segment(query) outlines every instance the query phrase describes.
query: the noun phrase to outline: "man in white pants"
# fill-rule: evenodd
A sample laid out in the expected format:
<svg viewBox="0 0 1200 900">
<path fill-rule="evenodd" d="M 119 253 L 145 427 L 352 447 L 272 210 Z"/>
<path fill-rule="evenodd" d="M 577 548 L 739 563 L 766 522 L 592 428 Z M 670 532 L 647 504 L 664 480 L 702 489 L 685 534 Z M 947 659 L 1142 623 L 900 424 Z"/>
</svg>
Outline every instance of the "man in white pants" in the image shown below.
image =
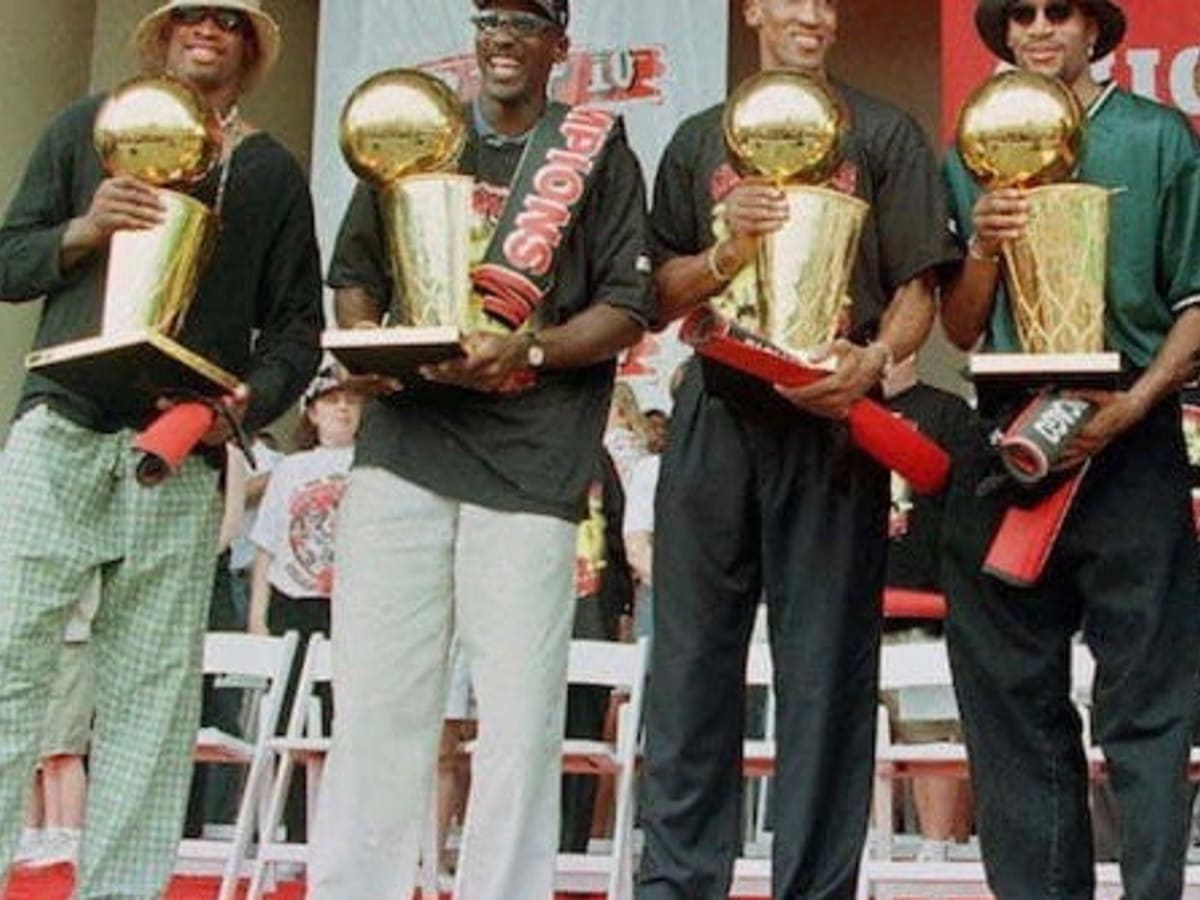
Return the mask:
<svg viewBox="0 0 1200 900">
<path fill-rule="evenodd" d="M 434 367 L 368 407 L 339 517 L 336 553 L 338 572 L 332 602 L 336 708 L 333 749 L 317 815 L 309 895 L 317 900 L 409 900 L 436 760 L 451 632 L 457 629 L 477 694 L 480 728 L 455 894 L 461 900 L 547 900 L 551 897 L 559 811 L 559 751 L 563 733 L 566 661 L 571 626 L 575 535 L 598 454 L 618 351 L 636 341 L 654 312 L 648 289 L 643 181 L 619 122 L 608 113 L 547 102 L 546 85 L 552 66 L 566 57 L 567 0 L 477 0 L 476 51 L 482 75 L 482 96 L 465 110 L 473 125 L 460 169 L 476 178 L 476 209 L 493 238 L 474 280 L 489 313 L 509 327 L 472 333 L 464 339 L 466 358 Z M 377 322 L 400 301 L 401 286 L 391 281 L 376 193 L 360 184 L 343 222 L 329 275 L 342 327 Z M 533 240 L 513 212 L 546 200 L 547 171 L 568 157 L 577 164 L 577 197 L 563 206 L 543 278 L 510 249 Z"/>
</svg>

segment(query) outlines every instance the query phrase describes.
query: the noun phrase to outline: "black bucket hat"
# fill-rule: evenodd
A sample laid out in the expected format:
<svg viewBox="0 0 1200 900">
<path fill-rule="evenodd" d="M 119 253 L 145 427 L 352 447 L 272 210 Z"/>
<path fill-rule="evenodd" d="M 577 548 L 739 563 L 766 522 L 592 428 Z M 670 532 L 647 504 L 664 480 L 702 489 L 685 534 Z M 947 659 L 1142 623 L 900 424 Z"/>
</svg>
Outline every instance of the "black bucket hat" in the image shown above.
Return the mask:
<svg viewBox="0 0 1200 900">
<path fill-rule="evenodd" d="M 1111 0 L 1074 0 L 1075 4 L 1098 24 L 1098 36 L 1091 56 L 1092 60 L 1103 58 L 1119 45 L 1124 36 L 1127 24 L 1125 15 L 1121 8 Z M 1008 10 L 1017 0 L 980 0 L 975 13 L 975 24 L 982 40 L 995 55 L 1008 62 L 1015 62 L 1011 49 L 1007 45 Z"/>
</svg>

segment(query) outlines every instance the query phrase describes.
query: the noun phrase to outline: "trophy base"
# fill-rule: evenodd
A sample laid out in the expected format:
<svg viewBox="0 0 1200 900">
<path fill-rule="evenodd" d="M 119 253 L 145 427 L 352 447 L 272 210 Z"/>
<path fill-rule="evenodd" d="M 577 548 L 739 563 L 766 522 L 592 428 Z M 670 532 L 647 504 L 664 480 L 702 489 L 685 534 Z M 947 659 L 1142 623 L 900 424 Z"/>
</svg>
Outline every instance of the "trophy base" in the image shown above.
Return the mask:
<svg viewBox="0 0 1200 900">
<path fill-rule="evenodd" d="M 1113 352 L 1096 353 L 1033 354 L 1025 353 L 979 353 L 971 355 L 969 361 L 969 375 L 976 384 L 1013 387 L 1039 387 L 1046 386 L 1080 388 L 1114 389 L 1119 386 L 1122 375 L 1121 354 Z"/>
<path fill-rule="evenodd" d="M 35 351 L 26 356 L 26 367 L 94 402 L 111 414 L 139 417 L 154 413 L 159 398 L 186 395 L 213 397 L 230 392 L 240 383 L 238 378 L 161 333 L 148 330 L 113 336 L 101 336 Z"/>
<path fill-rule="evenodd" d="M 463 357 L 462 332 L 457 326 L 401 327 L 373 329 L 331 329 L 323 332 L 321 342 L 323 348 L 329 352 L 352 374 L 372 374 L 402 379 L 412 376 L 420 366 Z"/>
</svg>

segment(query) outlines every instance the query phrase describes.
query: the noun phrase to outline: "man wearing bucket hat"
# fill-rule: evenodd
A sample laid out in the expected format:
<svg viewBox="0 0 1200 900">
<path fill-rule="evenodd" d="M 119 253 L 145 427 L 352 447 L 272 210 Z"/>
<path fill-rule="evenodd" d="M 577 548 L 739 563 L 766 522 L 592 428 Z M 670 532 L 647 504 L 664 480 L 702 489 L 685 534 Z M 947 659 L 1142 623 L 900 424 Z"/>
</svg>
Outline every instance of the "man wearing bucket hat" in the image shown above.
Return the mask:
<svg viewBox="0 0 1200 900">
<path fill-rule="evenodd" d="M 480 728 L 455 894 L 467 900 L 550 900 L 558 838 L 560 763 L 576 537 L 599 452 L 618 351 L 636 341 L 654 312 L 645 247 L 644 183 L 619 119 L 604 110 L 549 102 L 546 91 L 553 66 L 567 57 L 566 0 L 476 0 L 475 50 L 482 81 L 479 97 L 464 110 L 470 126 L 461 168 L 475 177 L 475 205 L 490 240 L 485 263 L 471 273 L 488 309 L 519 280 L 526 303 L 504 306 L 506 324 L 528 323 L 519 332 L 480 329 L 464 337 L 465 358 L 435 367 L 367 407 L 349 483 L 339 514 L 333 603 L 337 726 L 315 825 L 310 885 L 313 900 L 410 898 L 441 728 L 449 637 L 456 630 L 477 696 Z M 403 297 L 403 285 L 392 281 L 376 194 L 360 183 L 344 218 L 329 273 L 341 326 L 375 323 Z M 534 285 L 519 261 L 498 250 L 530 242 L 519 223 L 529 202 L 552 211 L 554 235 L 542 269 L 553 281 Z M 575 159 L 572 197 L 557 204 L 538 193 L 559 156 Z M 527 386 L 510 390 L 515 375 Z"/>
<path fill-rule="evenodd" d="M 92 637 L 100 669 L 90 792 L 76 894 L 79 898 L 158 898 L 169 878 L 182 823 L 200 702 L 201 655 L 220 511 L 217 470 L 198 454 L 162 485 L 147 489 L 136 482 L 130 435 L 144 425 L 31 373 L 26 382 L 0 469 L 7 500 L 0 530 L 0 866 L 11 857 L 62 627 L 88 578 L 101 574 L 103 589 Z M 299 397 L 318 365 L 321 287 L 310 197 L 303 172 L 283 146 L 239 117 L 238 98 L 267 75 L 279 52 L 279 29 L 257 0 L 171 1 L 150 12 L 136 28 L 133 44 L 146 74 L 168 73 L 190 84 L 221 118 L 225 134 L 223 163 L 192 192 L 218 214 L 221 228 L 178 340 L 242 380 L 226 403 L 251 431 L 274 419 Z M 0 296 L 12 301 L 46 296 L 35 344 L 42 347 L 88 337 L 96 330 L 110 238 L 116 230 L 148 228 L 163 214 L 155 192 L 130 177 L 105 177 L 91 138 L 101 96 L 78 101 L 56 116 L 35 150 L 0 231 Z M 217 446 L 228 437 L 228 428 L 214 427 L 205 442 Z"/>
<path fill-rule="evenodd" d="M 1089 459 L 1091 464 L 1042 575 L 1032 587 L 1009 586 L 980 569 L 1010 497 L 976 491 L 994 465 L 986 434 L 1007 424 L 1022 401 L 982 385 L 978 440 L 955 461 L 955 479 L 948 502 L 944 585 L 950 600 L 948 642 L 966 735 L 989 885 L 999 898 L 1093 897 L 1094 874 L 1087 806 L 1087 768 L 1080 749 L 1080 722 L 1069 697 L 1070 642 L 1078 629 L 1098 661 L 1092 734 L 1105 753 L 1118 806 L 1124 895 L 1131 899 L 1180 897 L 1189 815 L 1185 778 L 1200 656 L 1200 582 L 1188 494 L 1189 477 L 1180 428 L 1178 389 L 1193 374 L 1200 345 L 1200 208 L 1196 137 L 1182 114 L 1093 78 L 1089 63 L 1110 53 L 1125 35 L 1125 15 L 1111 0 L 982 0 L 975 14 L 979 35 L 996 56 L 1027 70 L 1059 78 L 1075 93 L 1090 119 L 1077 179 L 1115 190 L 1106 273 L 1106 345 L 1122 353 L 1128 373 L 1121 390 L 1086 393 L 1099 409 L 1068 450 L 1068 463 Z M 990 350 L 1019 351 L 1007 295 L 1000 276 L 1002 242 L 1021 236 L 1029 220 L 1028 202 L 1018 189 L 979 194 L 956 151 L 946 163 L 954 223 L 968 254 L 945 292 L 942 316 L 949 337 L 966 350 L 982 339 Z"/>
</svg>

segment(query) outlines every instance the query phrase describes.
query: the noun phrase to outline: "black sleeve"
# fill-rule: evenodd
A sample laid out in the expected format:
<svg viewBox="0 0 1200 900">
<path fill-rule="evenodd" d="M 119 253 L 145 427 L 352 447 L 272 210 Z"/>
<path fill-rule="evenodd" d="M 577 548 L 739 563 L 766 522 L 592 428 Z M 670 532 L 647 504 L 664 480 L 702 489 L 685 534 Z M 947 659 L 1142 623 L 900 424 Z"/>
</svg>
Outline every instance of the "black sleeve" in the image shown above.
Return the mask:
<svg viewBox="0 0 1200 900">
<path fill-rule="evenodd" d="M 393 287 L 383 222 L 379 212 L 377 192 L 361 180 L 356 186 L 338 233 L 327 279 L 328 286 L 335 288 L 357 287 L 364 290 L 385 310 L 391 308 Z"/>
<path fill-rule="evenodd" d="M 588 282 L 590 301 L 604 303 L 626 311 L 644 326 L 656 318 L 657 309 L 651 289 L 645 187 L 640 165 L 627 143 L 622 125 L 619 121 L 591 193 L 584 220 L 587 257 L 590 269 Z"/>
<path fill-rule="evenodd" d="M 9 206 L 0 234 L 0 298 L 9 301 L 30 300 L 61 289 L 72 280 L 73 275 L 63 272 L 60 265 L 60 252 L 63 233 L 74 214 L 71 189 L 76 145 L 82 141 L 90 141 L 90 120 L 84 111 L 91 107 L 77 104 L 59 115 L 47 128 L 28 162 L 23 178 Z"/>
<path fill-rule="evenodd" d="M 695 229 L 696 216 L 693 208 L 695 153 L 686 129 L 682 128 L 675 132 L 664 153 L 657 171 L 651 220 L 652 252 L 656 266 L 674 257 L 694 254 L 705 248 Z"/>
<path fill-rule="evenodd" d="M 311 196 L 299 168 L 291 174 L 291 190 L 280 201 L 288 206 L 270 243 L 258 294 L 258 332 L 246 380 L 252 390 L 246 421 L 247 430 L 252 432 L 281 416 L 301 394 L 317 370 L 320 359 L 319 337 L 322 323 L 320 266 Z"/>
<path fill-rule="evenodd" d="M 960 252 L 948 229 L 949 215 L 943 184 L 934 155 L 918 125 L 908 116 L 900 114 L 881 140 L 877 193 L 871 204 L 877 221 L 882 275 L 887 296 L 891 296 L 899 287 L 923 272 L 959 258 Z"/>
</svg>

